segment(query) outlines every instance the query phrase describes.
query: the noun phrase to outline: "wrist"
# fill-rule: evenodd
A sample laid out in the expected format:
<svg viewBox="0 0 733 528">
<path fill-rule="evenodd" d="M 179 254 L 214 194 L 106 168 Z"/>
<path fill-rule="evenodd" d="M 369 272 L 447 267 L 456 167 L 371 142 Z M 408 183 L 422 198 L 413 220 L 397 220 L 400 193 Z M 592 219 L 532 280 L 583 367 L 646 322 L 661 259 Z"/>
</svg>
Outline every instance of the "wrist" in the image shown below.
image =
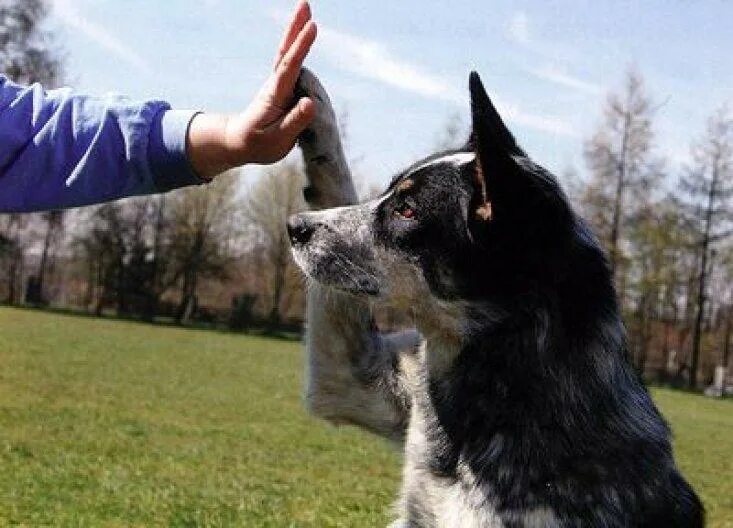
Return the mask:
<svg viewBox="0 0 733 528">
<path fill-rule="evenodd" d="M 200 113 L 195 116 L 190 124 L 187 142 L 187 149 L 189 160 L 194 170 L 204 179 L 211 180 L 216 176 L 243 163 L 236 159 L 227 139 L 227 130 L 229 122 L 229 117 L 224 115 Z"/>
<path fill-rule="evenodd" d="M 161 192 L 188 185 L 202 184 L 202 178 L 193 167 L 189 155 L 188 142 L 189 128 L 197 112 L 188 110 L 161 110 L 151 121 L 148 148 L 148 158 L 156 189 Z"/>
</svg>

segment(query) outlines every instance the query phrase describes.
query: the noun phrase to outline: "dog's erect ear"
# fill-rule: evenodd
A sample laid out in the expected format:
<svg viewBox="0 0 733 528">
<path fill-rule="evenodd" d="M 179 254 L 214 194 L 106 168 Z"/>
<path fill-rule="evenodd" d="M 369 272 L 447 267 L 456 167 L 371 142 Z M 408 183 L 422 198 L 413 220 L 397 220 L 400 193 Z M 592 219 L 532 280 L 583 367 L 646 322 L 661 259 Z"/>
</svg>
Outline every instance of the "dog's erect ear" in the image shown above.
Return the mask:
<svg viewBox="0 0 733 528">
<path fill-rule="evenodd" d="M 477 142 L 477 146 L 482 146 L 492 150 L 486 153 L 493 156 L 501 153 L 517 156 L 525 156 L 524 152 L 518 145 L 515 139 L 503 122 L 487 93 L 477 72 L 472 71 L 469 80 L 471 102 L 473 133 Z"/>
<path fill-rule="evenodd" d="M 476 218 L 487 222 L 492 216 L 492 202 L 502 186 L 501 177 L 511 172 L 510 168 L 513 163 L 514 156 L 525 156 L 524 152 L 518 145 L 515 139 L 503 122 L 496 109 L 489 98 L 478 74 L 474 71 L 470 75 L 469 81 L 471 100 L 472 122 L 472 131 L 469 143 L 477 155 L 475 182 L 477 198 L 476 202 Z"/>
</svg>

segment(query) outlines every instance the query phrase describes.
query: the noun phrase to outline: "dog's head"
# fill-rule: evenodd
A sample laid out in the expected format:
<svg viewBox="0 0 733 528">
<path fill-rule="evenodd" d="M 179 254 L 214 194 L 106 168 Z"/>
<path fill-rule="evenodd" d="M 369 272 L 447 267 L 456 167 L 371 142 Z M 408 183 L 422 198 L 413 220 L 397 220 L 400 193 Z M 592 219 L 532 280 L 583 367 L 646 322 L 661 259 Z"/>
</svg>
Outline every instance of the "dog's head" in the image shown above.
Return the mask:
<svg viewBox="0 0 733 528">
<path fill-rule="evenodd" d="M 465 148 L 436 154 L 420 161 L 398 175 L 381 197 L 361 205 L 301 214 L 290 219 L 289 228 L 295 259 L 307 276 L 329 286 L 358 295 L 382 297 L 418 308 L 428 306 L 427 298 L 452 303 L 486 301 L 506 310 L 528 297 L 542 295 L 541 290 L 571 274 L 580 246 L 588 249 L 597 263 L 602 264 L 603 258 L 588 232 L 576 218 L 555 178 L 528 158 L 502 121 L 475 72 L 470 78 L 473 131 Z"/>
</svg>

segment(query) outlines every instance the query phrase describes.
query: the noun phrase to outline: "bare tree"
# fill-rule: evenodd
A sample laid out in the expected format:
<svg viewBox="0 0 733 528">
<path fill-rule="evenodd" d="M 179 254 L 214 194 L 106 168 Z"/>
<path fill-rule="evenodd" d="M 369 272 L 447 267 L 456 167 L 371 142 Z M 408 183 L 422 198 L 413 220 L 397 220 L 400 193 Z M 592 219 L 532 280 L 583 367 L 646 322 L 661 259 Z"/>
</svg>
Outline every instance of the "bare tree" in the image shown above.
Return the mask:
<svg viewBox="0 0 733 528">
<path fill-rule="evenodd" d="M 42 0 L 1 0 L 0 5 L 0 71 L 12 80 L 26 84 L 38 82 L 49 88 L 55 86 L 63 76 L 63 72 L 58 48 L 50 34 L 42 29 L 42 24 L 48 14 L 48 4 Z"/>
<path fill-rule="evenodd" d="M 143 310 L 143 317 L 151 322 L 157 314 L 161 297 L 178 281 L 182 270 L 175 268 L 172 235 L 173 229 L 169 199 L 164 193 L 156 197 L 146 199 L 149 221 L 148 226 L 150 234 L 149 249 L 146 260 L 146 279 L 145 283 L 147 291 L 146 301 Z"/>
<path fill-rule="evenodd" d="M 723 368 L 726 376 L 729 372 L 731 355 L 733 351 L 733 247 L 726 247 L 724 259 L 722 258 L 724 287 L 723 300 L 721 312 L 722 326 L 721 347 L 720 360 L 719 365 Z"/>
<path fill-rule="evenodd" d="M 271 325 L 275 326 L 282 322 L 283 299 L 288 289 L 288 280 L 293 274 L 288 272 L 291 268 L 290 245 L 286 230 L 286 221 L 289 216 L 302 210 L 305 206 L 302 195 L 305 178 L 303 172 L 296 165 L 282 164 L 265 172 L 249 191 L 244 208 L 245 216 L 250 222 L 253 229 L 254 246 L 261 248 L 269 273 L 270 312 L 268 318 Z"/>
<path fill-rule="evenodd" d="M 84 262 L 87 273 L 87 283 L 86 306 L 92 306 L 96 315 L 101 315 L 105 306 L 113 305 L 120 316 L 139 312 L 142 304 L 149 293 L 149 280 L 144 271 L 149 267 L 149 247 L 147 229 L 149 221 L 148 199 L 135 199 L 119 202 L 105 204 L 90 210 L 85 221 L 90 227 L 77 235 L 74 244 L 77 257 Z"/>
<path fill-rule="evenodd" d="M 51 35 L 43 29 L 43 23 L 48 14 L 48 4 L 42 0 L 1 0 L 0 5 L 0 72 L 15 81 L 26 84 L 40 81 L 46 88 L 58 86 L 63 76 L 63 72 L 60 55 Z M 22 219 L 17 216 L 9 216 L 5 226 L 11 232 L 3 232 L 5 238 L 12 241 L 12 251 L 6 251 L 5 258 L 8 262 L 9 302 L 19 301 L 20 278 L 25 261 L 25 251 L 32 244 L 23 237 L 30 234 L 30 230 L 18 229 L 19 225 L 27 223 L 27 219 Z M 36 290 L 41 292 L 54 246 L 63 223 L 63 212 L 56 212 L 44 217 L 47 228 L 43 242 L 43 250 L 36 282 Z"/>
<path fill-rule="evenodd" d="M 5 276 L 5 301 L 10 304 L 15 304 L 21 301 L 23 284 L 25 261 L 25 254 L 29 240 L 28 234 L 29 218 L 18 214 L 0 216 L 0 233 L 3 243 L 3 250 L 0 254 L 0 262 L 2 263 Z"/>
<path fill-rule="evenodd" d="M 105 204 L 95 209 L 91 218 L 92 229 L 88 233 L 88 238 L 82 238 L 82 244 L 89 252 L 88 257 L 97 265 L 97 293 L 94 310 L 97 315 L 101 315 L 105 304 L 115 303 L 118 315 L 128 313 L 126 282 L 126 271 L 125 266 L 132 230 L 125 216 L 126 203 L 122 202 Z"/>
<path fill-rule="evenodd" d="M 232 241 L 236 220 L 236 178 L 231 174 L 217 176 L 215 181 L 204 188 L 191 188 L 182 190 L 172 195 L 170 201 L 171 211 L 170 258 L 176 274 L 180 279 L 180 303 L 176 318 L 179 323 L 186 323 L 193 317 L 198 305 L 197 292 L 202 278 L 225 279 L 233 260 L 232 249 Z"/>
<path fill-rule="evenodd" d="M 594 135 L 585 145 L 585 159 L 593 175 L 585 197 L 585 209 L 590 220 L 607 245 L 612 270 L 618 281 L 618 269 L 622 259 L 621 242 L 626 221 L 633 214 L 634 208 L 630 198 L 644 198 L 644 193 L 658 174 L 658 168 L 652 157 L 652 118 L 653 110 L 651 99 L 647 96 L 641 75 L 633 69 L 627 74 L 623 91 L 617 94 L 613 93 L 608 96 L 605 111 L 605 120 Z"/>
<path fill-rule="evenodd" d="M 630 257 L 633 264 L 630 268 L 629 288 L 634 302 L 633 316 L 629 325 L 632 331 L 632 348 L 637 369 L 644 374 L 654 325 L 658 322 L 664 323 L 665 337 L 663 355 L 666 361 L 669 350 L 670 330 L 680 322 L 680 300 L 687 275 L 692 234 L 680 210 L 678 201 L 672 196 L 668 196 L 640 210 L 629 225 L 628 233 Z"/>
<path fill-rule="evenodd" d="M 56 252 L 60 243 L 63 232 L 65 213 L 60 210 L 46 212 L 41 214 L 40 219 L 44 224 L 44 234 L 42 244 L 41 256 L 36 279 L 37 295 L 36 302 L 45 304 L 49 300 L 45 289 L 47 276 L 52 271 L 55 262 Z"/>
<path fill-rule="evenodd" d="M 573 204 L 582 204 L 586 190 L 586 183 L 576 167 L 569 164 L 563 168 L 559 175 L 559 180 L 563 187 L 568 197 Z"/>
<path fill-rule="evenodd" d="M 161 297 L 176 285 L 180 285 L 180 301 L 177 313 L 177 321 L 185 323 L 191 319 L 197 307 L 197 291 L 202 278 L 226 279 L 228 265 L 231 261 L 232 237 L 236 199 L 235 182 L 230 176 L 222 175 L 213 183 L 203 188 L 181 190 L 166 196 L 142 197 L 102 205 L 92 209 L 85 221 L 89 228 L 78 234 L 73 245 L 77 260 L 84 262 L 87 287 L 84 303 L 100 316 L 105 306 L 114 305 L 118 314 L 140 316 L 150 321 L 157 315 Z"/>
<path fill-rule="evenodd" d="M 693 163 L 681 180 L 681 188 L 689 198 L 687 209 L 691 221 L 698 231 L 699 235 L 696 246 L 699 260 L 697 275 L 697 296 L 695 304 L 695 314 L 689 382 L 691 388 L 696 388 L 703 325 L 708 297 L 708 282 L 714 270 L 715 262 L 713 252 L 720 243 L 731 234 L 731 198 L 733 198 L 733 121 L 727 108 L 721 108 L 708 122 L 706 135 L 692 147 Z"/>
<path fill-rule="evenodd" d="M 729 244 L 724 249 L 721 261 L 721 265 L 723 269 L 722 278 L 723 276 L 724 290 L 723 296 L 724 302 L 723 311 L 723 330 L 720 365 L 727 370 L 730 364 L 731 353 L 733 350 L 733 244 Z"/>
</svg>

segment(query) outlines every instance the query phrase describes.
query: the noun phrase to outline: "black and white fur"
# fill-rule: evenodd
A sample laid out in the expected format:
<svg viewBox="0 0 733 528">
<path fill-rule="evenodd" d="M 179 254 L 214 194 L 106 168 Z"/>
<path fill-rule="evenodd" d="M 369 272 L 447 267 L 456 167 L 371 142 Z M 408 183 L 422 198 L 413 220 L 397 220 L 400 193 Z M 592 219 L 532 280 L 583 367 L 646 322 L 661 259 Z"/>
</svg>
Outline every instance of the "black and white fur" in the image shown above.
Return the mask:
<svg viewBox="0 0 733 528">
<path fill-rule="evenodd" d="M 381 197 L 358 206 L 328 97 L 313 75 L 304 71 L 299 88 L 318 100 L 318 117 L 301 141 L 310 183 L 306 197 L 314 210 L 289 219 L 294 258 L 309 279 L 307 343 L 308 358 L 307 401 L 313 412 L 337 423 L 353 423 L 405 444 L 405 463 L 398 522 L 399 527 L 694 527 L 704 525 L 701 503 L 674 465 L 667 426 L 627 360 L 625 337 L 606 258 L 587 226 L 576 216 L 554 177 L 525 154 L 500 119 L 475 72 L 470 79 L 473 133 L 465 148 L 433 155 L 400 173 Z M 423 342 L 415 332 L 396 336 L 380 336 L 372 320 L 371 306 L 386 299 L 413 314 Z"/>
</svg>

